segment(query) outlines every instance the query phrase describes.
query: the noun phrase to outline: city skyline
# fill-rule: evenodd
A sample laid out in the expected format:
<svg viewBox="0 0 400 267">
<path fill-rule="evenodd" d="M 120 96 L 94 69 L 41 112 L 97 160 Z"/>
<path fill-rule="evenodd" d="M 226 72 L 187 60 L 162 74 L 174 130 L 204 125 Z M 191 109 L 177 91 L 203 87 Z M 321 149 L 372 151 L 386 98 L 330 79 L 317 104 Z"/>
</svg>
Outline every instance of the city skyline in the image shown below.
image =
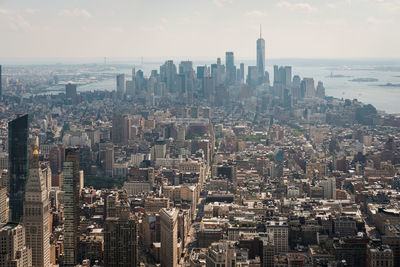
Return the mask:
<svg viewBox="0 0 400 267">
<path fill-rule="evenodd" d="M 94 6 L 92 1 L 60 1 L 49 4 L 48 0 L 33 4 L 26 1 L 13 2 L 9 1 L 0 1 L 0 31 L 7 35 L 8 41 L 0 44 L 0 58 L 25 57 L 31 58 L 50 57 L 159 57 L 164 56 L 185 58 L 190 55 L 213 58 L 227 51 L 234 51 L 237 58 L 254 58 L 253 39 L 259 35 L 259 25 L 263 24 L 263 37 L 266 41 L 266 49 L 269 58 L 396 58 L 400 57 L 400 53 L 397 48 L 400 42 L 400 38 L 393 34 L 399 21 L 400 4 L 398 0 L 377 1 L 369 0 L 340 0 L 324 2 L 312 0 L 296 1 L 257 1 L 219 0 L 195 2 L 190 0 L 183 5 L 178 1 L 156 1 L 152 4 L 140 3 L 133 1 L 119 1 L 117 5 L 110 5 L 107 1 L 99 0 Z"/>
<path fill-rule="evenodd" d="M 0 267 L 229 267 L 320 266 L 341 267 L 400 266 L 400 89 L 400 38 L 395 34 L 400 20 L 400 0 L 202 0 L 155 0 L 151 1 L 127 0 L 44 0 L 35 2 L 0 0 L 0 105 Z"/>
</svg>

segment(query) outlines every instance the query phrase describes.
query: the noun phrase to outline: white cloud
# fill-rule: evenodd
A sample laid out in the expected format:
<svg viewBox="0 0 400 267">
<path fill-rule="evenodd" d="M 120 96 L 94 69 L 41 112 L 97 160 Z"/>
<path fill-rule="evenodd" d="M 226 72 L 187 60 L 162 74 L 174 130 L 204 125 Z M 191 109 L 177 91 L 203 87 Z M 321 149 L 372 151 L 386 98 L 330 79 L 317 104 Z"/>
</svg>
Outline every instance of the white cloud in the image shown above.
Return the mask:
<svg viewBox="0 0 400 267">
<path fill-rule="evenodd" d="M 80 9 L 76 8 L 74 9 L 64 9 L 60 11 L 59 15 L 64 16 L 74 17 L 78 17 L 91 18 L 92 16 L 92 14 L 88 11 L 85 9 Z"/>
<path fill-rule="evenodd" d="M 232 4 L 233 0 L 213 0 L 214 4 L 218 7 L 223 7 L 228 4 Z"/>
<path fill-rule="evenodd" d="M 7 27 L 7 29 L 14 31 L 30 32 L 34 29 L 33 28 L 32 24 L 28 21 L 18 12 L 12 10 L 6 9 L 0 9 L 0 20 L 1 18 L 0 24 L 1 24 Z"/>
<path fill-rule="evenodd" d="M 39 12 L 39 9 L 35 8 L 27 8 L 23 11 L 25 11 L 25 13 L 30 14 L 34 14 Z"/>
<path fill-rule="evenodd" d="M 32 25 L 22 16 L 21 15 L 17 15 L 15 16 L 9 17 L 9 24 L 12 29 L 18 31 L 31 32 L 33 29 Z"/>
<path fill-rule="evenodd" d="M 164 24 L 167 23 L 168 23 L 168 19 L 164 18 L 160 18 L 160 22 Z"/>
<path fill-rule="evenodd" d="M 328 3 L 327 6 L 327 7 L 332 9 L 336 8 L 336 5 L 332 3 Z"/>
<path fill-rule="evenodd" d="M 263 12 L 258 10 L 254 10 L 252 11 L 246 12 L 245 15 L 246 17 L 251 18 L 259 18 L 264 17 L 268 14 L 265 12 Z"/>
<path fill-rule="evenodd" d="M 276 4 L 277 7 L 282 8 L 293 10 L 300 10 L 308 12 L 313 12 L 317 10 L 314 6 L 313 8 L 309 3 L 290 3 L 286 1 L 281 1 Z"/>
</svg>

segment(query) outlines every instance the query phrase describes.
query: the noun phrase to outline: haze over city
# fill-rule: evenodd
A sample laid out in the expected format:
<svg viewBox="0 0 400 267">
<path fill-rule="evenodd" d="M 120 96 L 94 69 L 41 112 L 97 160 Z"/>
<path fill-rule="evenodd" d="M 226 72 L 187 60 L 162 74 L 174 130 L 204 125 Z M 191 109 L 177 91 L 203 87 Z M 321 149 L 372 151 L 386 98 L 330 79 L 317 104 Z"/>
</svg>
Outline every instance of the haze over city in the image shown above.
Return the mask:
<svg viewBox="0 0 400 267">
<path fill-rule="evenodd" d="M 84 0 L 60 1 L 42 0 L 38 1 L 22 0 L 18 1 L 2 0 L 0 4 L 0 31 L 5 39 L 0 44 L 0 58 L 17 57 L 31 57 L 35 58 L 48 57 L 144 57 L 152 60 L 166 57 L 198 59 L 210 59 L 219 56 L 227 49 L 235 52 L 238 58 L 249 59 L 254 57 L 254 44 L 246 40 L 252 40 L 259 35 L 259 25 L 263 24 L 263 35 L 267 42 L 267 57 L 272 58 L 400 58 L 400 37 L 397 33 L 400 20 L 400 0 L 333 0 L 329 1 L 311 0 L 204 0 L 200 1 L 160 0 L 149 1 L 127 0 L 110 1 L 106 0 Z"/>
</svg>

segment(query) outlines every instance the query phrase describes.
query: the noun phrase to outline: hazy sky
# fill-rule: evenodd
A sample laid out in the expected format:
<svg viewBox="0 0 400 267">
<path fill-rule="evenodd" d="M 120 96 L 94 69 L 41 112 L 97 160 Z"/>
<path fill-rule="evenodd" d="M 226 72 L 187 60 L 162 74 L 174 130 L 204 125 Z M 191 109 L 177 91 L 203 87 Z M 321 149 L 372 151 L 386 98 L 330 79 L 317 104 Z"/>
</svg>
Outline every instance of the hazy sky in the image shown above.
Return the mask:
<svg viewBox="0 0 400 267">
<path fill-rule="evenodd" d="M 223 57 L 225 51 L 234 51 L 236 58 L 254 58 L 256 51 L 255 47 L 259 32 L 259 24 L 263 26 L 263 36 L 266 41 L 266 58 L 285 58 L 289 57 L 312 58 L 339 58 L 371 57 L 400 58 L 400 0 L 0 0 L 0 57 L 136 57 L 155 58 L 159 57 L 206 58 Z"/>
</svg>

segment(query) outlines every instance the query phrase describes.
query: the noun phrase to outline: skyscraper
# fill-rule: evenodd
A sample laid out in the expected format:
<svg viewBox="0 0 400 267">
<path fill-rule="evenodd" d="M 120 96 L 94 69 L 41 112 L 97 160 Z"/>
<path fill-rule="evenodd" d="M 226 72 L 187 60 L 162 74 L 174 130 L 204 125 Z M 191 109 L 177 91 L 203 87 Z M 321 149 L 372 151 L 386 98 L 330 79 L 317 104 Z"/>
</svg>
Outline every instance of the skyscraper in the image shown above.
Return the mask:
<svg viewBox="0 0 400 267">
<path fill-rule="evenodd" d="M 247 84 L 254 88 L 257 86 L 258 82 L 258 71 L 256 66 L 248 66 L 247 79 Z"/>
<path fill-rule="evenodd" d="M 160 254 L 161 264 L 162 267 L 177 267 L 177 260 L 178 254 L 177 256 L 178 230 L 178 211 L 174 208 L 170 209 L 164 208 L 160 210 L 161 221 L 160 225 L 161 231 L 160 239 L 161 243 L 161 250 Z"/>
<path fill-rule="evenodd" d="M 33 152 L 29 174 L 29 177 L 26 186 L 24 209 L 24 215 L 23 219 L 26 232 L 26 246 L 32 250 L 32 266 L 37 267 L 50 267 L 50 241 L 49 218 L 49 205 L 48 192 L 46 186 L 46 170 L 43 171 L 39 163 L 39 157 L 38 146 L 35 145 Z"/>
<path fill-rule="evenodd" d="M 67 84 L 66 85 L 66 99 L 69 100 L 74 104 L 76 103 L 77 99 L 77 86 L 78 85 L 69 83 Z"/>
<path fill-rule="evenodd" d="M 109 217 L 105 220 L 104 229 L 104 264 L 108 267 L 134 267 L 138 266 L 138 245 L 137 222 L 134 216 L 131 216 L 129 204 L 122 200 L 118 205 L 119 212 L 117 210 L 117 217 Z"/>
<path fill-rule="evenodd" d="M 79 231 L 79 187 L 80 183 L 79 166 L 79 150 L 75 148 L 68 148 L 65 152 L 65 161 L 63 167 L 64 181 L 63 179 L 64 202 L 64 255 L 63 262 L 61 266 L 68 267 L 76 266 L 78 263 L 77 250 L 78 252 Z"/>
<path fill-rule="evenodd" d="M 240 80 L 243 81 L 244 81 L 245 75 L 245 68 L 244 63 L 241 63 L 240 66 L 240 76 L 241 74 Z"/>
<path fill-rule="evenodd" d="M 226 52 L 226 71 L 228 72 L 232 70 L 234 66 L 234 53 L 232 52 Z"/>
<path fill-rule="evenodd" d="M 0 246 L 1 250 L 0 257 L 0 266 L 4 267 L 3 266 L 7 267 L 11 266 L 16 267 L 32 267 L 31 254 L 31 250 L 26 246 L 25 241 L 25 228 L 21 224 L 15 223 L 0 224 Z"/>
<path fill-rule="evenodd" d="M 234 83 L 236 79 L 236 68 L 234 64 L 234 53 L 232 52 L 226 52 L 226 79 L 227 85 L 230 85 Z"/>
<path fill-rule="evenodd" d="M 259 81 L 263 81 L 264 74 L 265 70 L 265 41 L 262 37 L 261 32 L 261 27 L 260 30 L 260 37 L 257 41 L 257 69 L 259 77 Z"/>
<path fill-rule="evenodd" d="M 325 98 L 325 89 L 322 81 L 319 81 L 316 89 L 316 96 L 320 98 Z"/>
<path fill-rule="evenodd" d="M 266 225 L 266 232 L 273 237 L 274 246 L 275 248 L 275 253 L 287 253 L 288 251 L 288 225 L 286 221 L 267 221 Z"/>
<path fill-rule="evenodd" d="M 121 114 L 117 114 L 117 113 L 113 115 L 112 126 L 112 140 L 114 144 L 122 144 L 123 140 L 123 130 L 124 122 L 123 117 Z"/>
<path fill-rule="evenodd" d="M 285 88 L 291 88 L 292 84 L 292 67 L 290 66 L 285 66 L 284 69 L 284 79 L 285 77 L 284 82 Z"/>
<path fill-rule="evenodd" d="M 23 215 L 23 204 L 25 197 L 25 187 L 28 177 L 29 168 L 28 151 L 29 121 L 28 115 L 27 114 L 8 123 L 8 140 L 9 162 L 9 203 L 11 215 L 10 219 L 13 222 L 20 222 Z"/>
<path fill-rule="evenodd" d="M 274 82 L 273 84 L 279 83 L 281 82 L 281 78 L 279 70 L 279 66 L 278 65 L 274 65 L 273 67 L 274 71 Z"/>
<path fill-rule="evenodd" d="M 131 133 L 132 121 L 130 117 L 125 115 L 125 116 L 120 115 L 122 114 L 115 113 L 113 117 L 112 124 L 112 140 L 114 144 L 126 144 L 131 137 Z"/>
<path fill-rule="evenodd" d="M 303 78 L 302 82 L 301 83 L 301 88 L 302 96 L 304 96 L 306 98 L 311 98 L 315 97 L 315 90 L 314 79 L 312 78 Z"/>
<path fill-rule="evenodd" d="M 164 65 L 160 66 L 160 75 L 161 81 L 165 83 L 167 88 L 171 93 L 175 92 L 175 86 L 177 71 L 176 66 L 172 60 L 167 60 Z"/>
<path fill-rule="evenodd" d="M 192 61 L 181 61 L 179 65 L 179 74 L 189 74 L 193 72 L 193 65 Z"/>
<path fill-rule="evenodd" d="M 125 74 L 120 74 L 118 75 L 116 80 L 117 84 L 117 94 L 118 98 L 122 99 L 124 97 L 126 90 L 125 78 Z"/>
</svg>

